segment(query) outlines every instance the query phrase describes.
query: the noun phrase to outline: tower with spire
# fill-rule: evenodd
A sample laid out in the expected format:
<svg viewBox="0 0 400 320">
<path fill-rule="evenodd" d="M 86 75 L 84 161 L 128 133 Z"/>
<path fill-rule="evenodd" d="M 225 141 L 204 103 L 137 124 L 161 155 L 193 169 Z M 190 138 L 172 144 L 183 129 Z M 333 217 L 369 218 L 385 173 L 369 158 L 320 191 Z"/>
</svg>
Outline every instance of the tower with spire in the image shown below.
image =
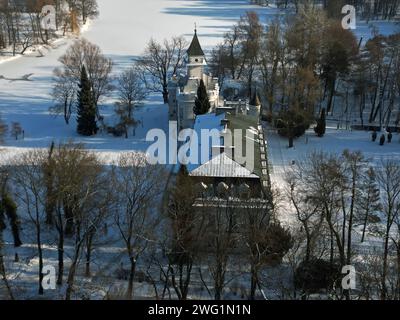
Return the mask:
<svg viewBox="0 0 400 320">
<path fill-rule="evenodd" d="M 174 75 L 170 81 L 168 86 L 169 94 L 169 116 L 170 120 L 177 121 L 179 130 L 192 127 L 194 123 L 195 117 L 193 110 L 198 88 L 201 80 L 203 80 L 207 90 L 210 102 L 211 108 L 210 112 L 214 111 L 218 106 L 219 102 L 219 91 L 218 78 L 214 78 L 207 70 L 207 66 L 206 57 L 199 40 L 197 32 L 197 27 L 195 27 L 193 38 L 187 50 L 187 54 L 186 75 Z"/>
<path fill-rule="evenodd" d="M 202 78 L 204 73 L 204 68 L 206 65 L 205 55 L 201 47 L 197 34 L 197 29 L 195 29 L 194 34 L 194 36 L 190 45 L 187 51 L 188 60 L 187 69 L 188 74 L 189 78 Z"/>
</svg>

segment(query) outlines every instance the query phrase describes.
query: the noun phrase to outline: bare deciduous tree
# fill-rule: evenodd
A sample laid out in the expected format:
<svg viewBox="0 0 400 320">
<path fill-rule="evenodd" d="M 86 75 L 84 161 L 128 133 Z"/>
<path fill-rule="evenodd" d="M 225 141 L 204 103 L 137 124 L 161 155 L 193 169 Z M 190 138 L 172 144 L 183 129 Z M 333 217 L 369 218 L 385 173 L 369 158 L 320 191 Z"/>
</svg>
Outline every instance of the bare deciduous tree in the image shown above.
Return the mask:
<svg viewBox="0 0 400 320">
<path fill-rule="evenodd" d="M 75 103 L 76 93 L 76 83 L 72 82 L 70 78 L 58 68 L 54 69 L 55 78 L 55 82 L 52 93 L 53 98 L 56 103 L 55 106 L 50 108 L 50 112 L 56 115 L 62 114 L 64 118 L 66 124 L 69 124 L 70 119 L 73 111 L 73 107 Z"/>
<path fill-rule="evenodd" d="M 128 153 L 120 156 L 118 163 L 113 169 L 113 188 L 115 192 L 116 200 L 119 204 L 115 219 L 117 228 L 125 246 L 126 252 L 129 259 L 130 266 L 127 295 L 128 300 L 132 298 L 134 294 L 134 281 L 136 270 L 138 260 L 150 242 L 153 241 L 154 232 L 159 222 L 159 216 L 157 213 L 157 202 L 161 200 L 164 177 L 164 171 L 161 166 L 148 165 L 145 154 L 133 153 Z"/>
<path fill-rule="evenodd" d="M 69 80 L 75 88 L 80 83 L 82 66 L 85 66 L 92 89 L 93 98 L 97 107 L 101 97 L 109 93 L 112 88 L 110 75 L 112 70 L 112 60 L 103 55 L 100 48 L 96 45 L 91 43 L 85 39 L 80 39 L 70 46 L 67 51 L 59 60 L 63 66 L 63 70 L 60 72 L 56 72 L 56 78 L 65 77 L 66 80 L 59 79 L 61 80 L 56 81 L 56 85 L 63 82 Z M 98 116 L 100 116 L 98 111 L 97 109 Z"/>
<path fill-rule="evenodd" d="M 195 185 L 188 175 L 183 165 L 177 177 L 176 185 L 170 193 L 168 208 L 168 222 L 167 229 L 172 228 L 172 234 L 167 238 L 168 243 L 166 251 L 168 262 L 168 269 L 172 285 L 179 300 L 187 300 L 192 278 L 194 264 L 199 262 L 199 258 L 201 254 L 201 245 L 204 240 L 203 236 L 206 219 L 204 212 L 199 208 L 194 207 L 196 196 Z"/>
<path fill-rule="evenodd" d="M 179 71 L 184 61 L 185 50 L 187 46 L 187 43 L 183 37 L 175 37 L 170 40 L 164 40 L 162 44 L 153 39 L 151 39 L 148 43 L 143 56 L 138 59 L 138 66 L 142 72 L 142 77 L 149 91 L 154 92 L 162 93 L 164 101 L 164 103 L 168 103 L 168 83 L 170 78 Z"/>
<path fill-rule="evenodd" d="M 108 174 L 100 163 L 95 154 L 83 150 L 79 148 L 67 150 L 66 148 L 66 153 L 71 152 L 72 158 L 76 157 L 75 161 L 65 159 L 69 166 L 76 168 L 73 172 L 75 178 L 71 183 L 66 183 L 67 193 L 71 194 L 67 201 L 70 207 L 73 219 L 73 252 L 67 278 L 67 286 L 65 299 L 70 300 L 74 291 L 75 279 L 80 260 L 84 247 L 102 224 L 109 208 L 111 201 L 111 194 L 108 182 L 109 181 Z"/>
<path fill-rule="evenodd" d="M 389 244 L 393 225 L 400 213 L 400 166 L 394 160 L 388 160 L 382 164 L 380 169 L 377 172 L 377 180 L 381 189 L 381 198 L 384 216 L 385 219 L 384 224 L 383 237 L 384 245 L 382 261 L 381 290 L 380 297 L 383 301 L 387 298 L 388 294 L 387 280 L 388 274 Z"/>
<path fill-rule="evenodd" d="M 43 272 L 43 241 L 42 237 L 44 220 L 45 188 L 43 182 L 43 176 L 42 165 L 46 159 L 47 153 L 42 150 L 34 150 L 25 153 L 20 156 L 14 161 L 13 165 L 15 169 L 12 177 L 17 188 L 16 195 L 19 203 L 23 205 L 34 228 L 36 237 L 36 241 L 39 264 L 39 275 L 38 279 L 39 287 L 39 294 L 43 296 L 44 292 L 42 283 L 44 275 Z"/>
<path fill-rule="evenodd" d="M 117 89 L 120 101 L 122 105 L 126 106 L 127 110 L 127 114 L 130 119 L 132 119 L 133 107 L 137 104 L 141 102 L 145 99 L 146 95 L 145 88 L 143 87 L 143 83 L 138 70 L 135 66 L 124 71 L 120 74 L 118 78 L 118 84 Z"/>
<path fill-rule="evenodd" d="M 141 77 L 139 71 L 137 67 L 133 67 L 125 71 L 120 74 L 117 80 L 118 82 L 117 89 L 119 97 L 119 100 L 116 104 L 116 112 L 120 119 L 119 127 L 120 125 L 125 132 L 125 137 L 128 138 L 128 128 L 131 126 L 136 127 L 138 123 L 133 116 L 135 105 L 140 103 L 146 96 L 146 88 L 145 88 Z"/>
</svg>

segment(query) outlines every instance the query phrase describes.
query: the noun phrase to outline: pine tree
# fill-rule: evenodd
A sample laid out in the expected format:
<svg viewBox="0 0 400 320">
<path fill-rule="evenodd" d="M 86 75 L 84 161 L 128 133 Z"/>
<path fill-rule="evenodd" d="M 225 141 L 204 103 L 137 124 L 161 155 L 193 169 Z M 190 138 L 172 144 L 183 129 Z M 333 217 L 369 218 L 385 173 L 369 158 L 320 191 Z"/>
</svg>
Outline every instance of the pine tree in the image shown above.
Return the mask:
<svg viewBox="0 0 400 320">
<path fill-rule="evenodd" d="M 81 78 L 79 87 L 80 89 L 78 93 L 77 116 L 77 132 L 82 135 L 87 136 L 91 136 L 97 134 L 98 128 L 96 122 L 96 110 L 91 88 L 90 81 L 89 81 L 85 66 L 83 66 L 81 72 Z"/>
<path fill-rule="evenodd" d="M 323 137 L 326 131 L 326 113 L 325 108 L 323 108 L 319 119 L 317 121 L 317 125 L 314 130 L 318 137 Z"/>
<path fill-rule="evenodd" d="M 203 80 L 201 80 L 197 92 L 197 98 L 196 96 L 194 111 L 195 115 L 202 115 L 208 113 L 210 109 L 210 104 L 206 88 Z"/>
<path fill-rule="evenodd" d="M 363 178 L 362 185 L 360 189 L 360 199 L 359 203 L 357 207 L 357 220 L 362 223 L 363 227 L 361 242 L 364 242 L 366 230 L 368 224 L 374 221 L 375 214 L 379 212 L 382 208 L 380 202 L 380 192 L 378 184 L 377 184 L 375 171 L 371 167 L 366 173 Z"/>
<path fill-rule="evenodd" d="M 5 223 L 5 217 L 7 217 L 9 221 L 11 228 L 12 233 L 14 240 L 14 246 L 19 248 L 22 244 L 22 241 L 20 239 L 20 221 L 17 214 L 17 206 L 13 199 L 11 198 L 9 194 L 5 192 L 2 197 L 0 204 L 0 231 L 4 230 L 6 226 Z"/>
</svg>

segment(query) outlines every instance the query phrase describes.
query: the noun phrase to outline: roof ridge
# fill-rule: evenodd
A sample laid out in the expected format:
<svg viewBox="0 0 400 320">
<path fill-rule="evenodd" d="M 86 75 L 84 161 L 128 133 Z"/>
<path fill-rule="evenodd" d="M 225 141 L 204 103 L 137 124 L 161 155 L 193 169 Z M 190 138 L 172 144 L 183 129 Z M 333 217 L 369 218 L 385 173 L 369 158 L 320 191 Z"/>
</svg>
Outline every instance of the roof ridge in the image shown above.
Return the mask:
<svg viewBox="0 0 400 320">
<path fill-rule="evenodd" d="M 242 165 L 228 156 L 225 152 L 223 152 L 209 160 L 190 172 L 189 176 L 220 176 L 232 176 L 239 177 L 243 177 L 253 178 L 258 177 L 255 173 L 249 170 L 246 166 Z M 221 165 L 223 165 L 223 169 L 221 172 Z M 214 166 L 212 170 L 210 166 Z M 229 174 L 226 173 L 229 171 Z"/>
</svg>

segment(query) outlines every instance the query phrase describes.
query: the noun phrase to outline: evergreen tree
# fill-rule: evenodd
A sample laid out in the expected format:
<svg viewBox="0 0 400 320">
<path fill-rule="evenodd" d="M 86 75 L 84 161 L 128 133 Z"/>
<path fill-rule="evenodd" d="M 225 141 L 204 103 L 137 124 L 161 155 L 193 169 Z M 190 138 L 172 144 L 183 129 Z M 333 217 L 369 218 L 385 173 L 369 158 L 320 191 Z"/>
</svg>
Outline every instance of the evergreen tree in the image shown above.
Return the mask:
<svg viewBox="0 0 400 320">
<path fill-rule="evenodd" d="M 82 135 L 87 136 L 91 136 L 97 134 L 98 128 L 96 122 L 96 109 L 91 88 L 90 81 L 89 81 L 85 66 L 83 66 L 81 72 L 81 77 L 78 94 L 77 115 L 77 132 Z"/>
<path fill-rule="evenodd" d="M 325 108 L 323 108 L 319 119 L 317 121 L 317 125 L 314 130 L 318 137 L 323 137 L 326 131 L 326 113 Z"/>
<path fill-rule="evenodd" d="M 357 214 L 356 218 L 363 226 L 361 242 L 364 242 L 365 236 L 366 231 L 368 224 L 378 222 L 379 218 L 378 219 L 377 215 L 382 209 L 380 202 L 380 192 L 378 184 L 376 180 L 376 174 L 372 167 L 364 174 L 362 184 L 360 190 L 360 200 L 357 206 Z"/>
<path fill-rule="evenodd" d="M 197 98 L 196 96 L 194 111 L 195 115 L 200 115 L 208 113 L 210 109 L 210 104 L 206 88 L 203 80 L 201 80 L 197 92 Z"/>
<path fill-rule="evenodd" d="M 1 200 L 0 205 L 0 231 L 4 230 L 6 226 L 5 221 L 5 217 L 7 217 L 9 221 L 11 228 L 12 233 L 14 240 L 14 246 L 19 248 L 22 244 L 22 241 L 20 239 L 20 232 L 19 234 L 20 226 L 20 221 L 17 214 L 17 206 L 13 199 L 12 199 L 8 193 L 4 193 Z"/>
</svg>

